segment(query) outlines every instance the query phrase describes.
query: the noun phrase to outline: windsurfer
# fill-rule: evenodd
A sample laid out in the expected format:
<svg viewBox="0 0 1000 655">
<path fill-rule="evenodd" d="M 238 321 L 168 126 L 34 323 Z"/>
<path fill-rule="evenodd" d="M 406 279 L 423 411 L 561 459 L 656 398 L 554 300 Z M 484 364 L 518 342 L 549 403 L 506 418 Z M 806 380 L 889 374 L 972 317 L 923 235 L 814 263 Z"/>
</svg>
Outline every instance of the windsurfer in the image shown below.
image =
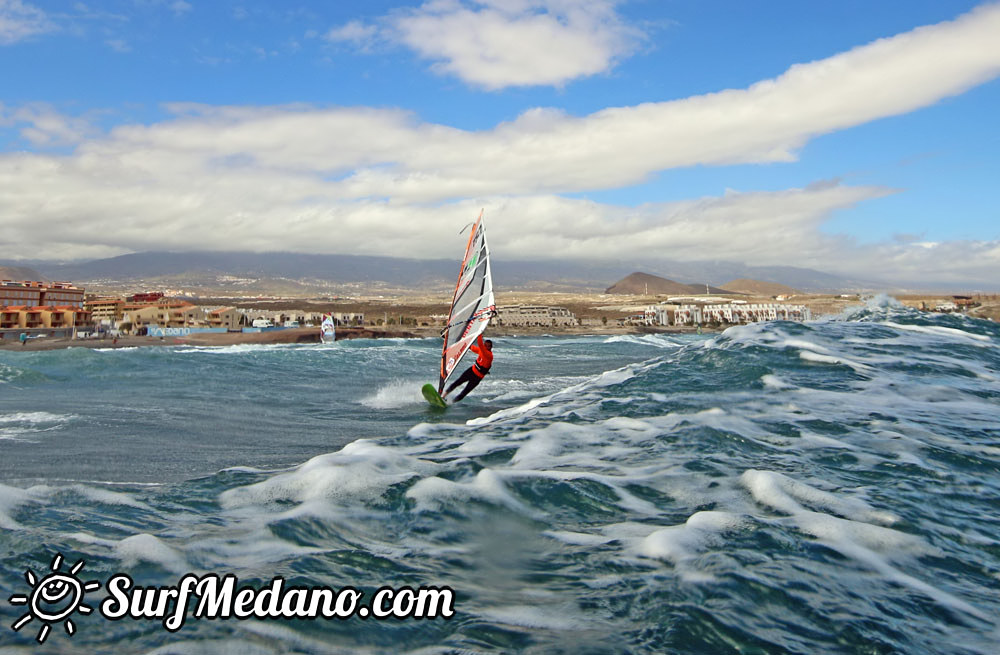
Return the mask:
<svg viewBox="0 0 1000 655">
<path fill-rule="evenodd" d="M 440 397 L 444 398 L 460 384 L 467 383 L 466 387 L 459 393 L 454 402 L 459 402 L 480 383 L 485 376 L 489 373 L 493 359 L 492 347 L 494 343 L 490 340 L 484 340 L 481 334 L 477 337 L 477 343 L 468 348 L 478 355 L 476 362 L 451 384 Z"/>
</svg>

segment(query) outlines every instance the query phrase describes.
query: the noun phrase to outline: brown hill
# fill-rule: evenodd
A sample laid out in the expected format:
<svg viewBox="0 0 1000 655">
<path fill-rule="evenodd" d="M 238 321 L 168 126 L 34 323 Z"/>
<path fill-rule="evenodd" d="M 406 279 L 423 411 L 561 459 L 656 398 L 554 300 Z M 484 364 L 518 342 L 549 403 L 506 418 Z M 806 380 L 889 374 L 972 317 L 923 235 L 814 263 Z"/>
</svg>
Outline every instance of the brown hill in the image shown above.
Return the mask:
<svg viewBox="0 0 1000 655">
<path fill-rule="evenodd" d="M 732 291 L 699 283 L 685 284 L 646 273 L 636 272 L 627 276 L 606 289 L 605 293 L 611 294 L 634 295 L 699 295 L 708 293 L 721 294 L 732 294 Z"/>
<path fill-rule="evenodd" d="M 762 296 L 793 295 L 803 293 L 793 288 L 779 283 L 761 281 L 750 279 L 737 279 L 721 285 L 722 288 L 733 292 L 743 293 L 755 296 Z"/>
<path fill-rule="evenodd" d="M 33 269 L 27 267 L 13 266 L 8 266 L 0 265 L 0 280 L 27 281 L 46 281 L 46 279 L 39 273 Z"/>
</svg>

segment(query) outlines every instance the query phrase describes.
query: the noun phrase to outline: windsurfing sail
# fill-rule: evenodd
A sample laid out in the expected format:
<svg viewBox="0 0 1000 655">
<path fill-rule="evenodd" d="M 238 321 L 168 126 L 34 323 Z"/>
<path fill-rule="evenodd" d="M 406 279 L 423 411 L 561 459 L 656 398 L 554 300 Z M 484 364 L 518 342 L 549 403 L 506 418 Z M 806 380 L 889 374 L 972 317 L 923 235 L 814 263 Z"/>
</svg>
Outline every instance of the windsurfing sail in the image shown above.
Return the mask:
<svg viewBox="0 0 1000 655">
<path fill-rule="evenodd" d="M 336 337 L 336 327 L 335 322 L 331 314 L 325 314 L 321 326 L 321 339 L 322 343 L 332 343 Z"/>
<path fill-rule="evenodd" d="M 470 347 L 486 329 L 490 320 L 496 313 L 489 252 L 481 211 L 472 228 L 460 269 L 447 324 L 442 333 L 444 340 L 441 363 L 438 393 L 442 391 Z"/>
</svg>

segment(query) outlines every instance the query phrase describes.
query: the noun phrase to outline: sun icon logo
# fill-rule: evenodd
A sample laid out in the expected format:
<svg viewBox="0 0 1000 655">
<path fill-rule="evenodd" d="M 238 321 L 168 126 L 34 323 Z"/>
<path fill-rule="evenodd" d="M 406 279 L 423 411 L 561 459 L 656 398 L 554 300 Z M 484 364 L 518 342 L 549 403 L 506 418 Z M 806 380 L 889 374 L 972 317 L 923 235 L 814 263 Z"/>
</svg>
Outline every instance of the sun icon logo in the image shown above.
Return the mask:
<svg viewBox="0 0 1000 655">
<path fill-rule="evenodd" d="M 42 623 L 37 636 L 37 642 L 44 643 L 53 625 L 64 620 L 66 633 L 72 636 L 76 631 L 76 627 L 70 617 L 76 610 L 85 615 L 91 613 L 93 609 L 82 602 L 86 592 L 96 590 L 101 586 L 100 582 L 94 581 L 83 583 L 76 576 L 86 563 L 81 559 L 70 569 L 69 574 L 59 572 L 63 559 L 62 555 L 57 553 L 53 559 L 51 566 L 52 573 L 40 579 L 30 570 L 25 571 L 25 579 L 32 588 L 30 596 L 14 595 L 9 598 L 11 605 L 28 605 L 28 611 L 11 626 L 14 631 L 18 631 L 34 619 Z"/>
</svg>

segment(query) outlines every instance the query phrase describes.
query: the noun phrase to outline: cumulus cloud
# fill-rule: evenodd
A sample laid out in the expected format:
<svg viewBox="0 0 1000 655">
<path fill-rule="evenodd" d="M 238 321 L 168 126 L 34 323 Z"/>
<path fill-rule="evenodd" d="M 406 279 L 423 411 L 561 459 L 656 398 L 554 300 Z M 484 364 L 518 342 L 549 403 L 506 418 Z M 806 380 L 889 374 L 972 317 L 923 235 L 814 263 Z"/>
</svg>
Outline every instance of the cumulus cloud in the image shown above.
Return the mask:
<svg viewBox="0 0 1000 655">
<path fill-rule="evenodd" d="M 43 11 L 32 5 L 25 3 L 20 0 L 0 0 L 0 45 L 11 45 L 35 35 L 52 31 L 56 28 Z"/>
<path fill-rule="evenodd" d="M 25 140 L 35 146 L 44 147 L 58 147 L 78 144 L 88 137 L 96 135 L 97 131 L 86 118 L 72 117 L 61 113 L 52 105 L 45 103 L 31 103 L 33 104 L 7 109 L 0 103 L 0 127 L 20 127 L 20 134 Z"/>
<path fill-rule="evenodd" d="M 150 249 L 278 250 L 441 257 L 452 257 L 454 231 L 485 205 L 494 249 L 505 258 L 554 257 L 726 259 L 758 264 L 800 265 L 854 274 L 979 275 L 1000 270 L 1000 248 L 996 242 L 927 245 L 904 239 L 864 247 L 845 237 L 825 234 L 819 227 L 838 211 L 900 190 L 826 182 L 778 192 L 735 191 L 683 202 L 628 208 L 567 198 L 559 194 L 629 186 L 660 171 L 683 166 L 786 161 L 812 137 L 929 105 L 1000 75 L 1000 5 L 988 5 L 958 19 L 883 40 L 820 61 L 794 66 L 781 76 L 748 87 L 674 101 L 608 109 L 579 118 L 551 109 L 535 109 L 489 130 L 473 131 L 423 122 L 401 109 L 172 105 L 173 118 L 151 125 L 123 125 L 95 136 L 86 125 L 43 107 L 9 109 L 0 119 L 37 144 L 76 144 L 69 154 L 21 153 L 0 155 L 0 248 L 30 252 L 32 256 L 66 256 L 66 252 L 108 255 Z M 976 257 L 957 257 L 958 248 Z"/>
<path fill-rule="evenodd" d="M 366 47 L 375 42 L 377 36 L 385 40 L 401 43 L 432 63 L 433 69 L 443 74 L 455 76 L 471 85 L 491 90 L 515 86 L 562 85 L 571 80 L 609 71 L 621 59 L 631 54 L 644 35 L 622 20 L 615 10 L 615 0 L 433 0 L 413 9 L 398 11 L 382 18 L 378 27 L 354 21 L 329 31 L 327 38 L 333 41 L 345 41 Z"/>
<path fill-rule="evenodd" d="M 326 33 L 325 37 L 328 41 L 335 42 L 343 42 L 365 51 L 371 48 L 372 44 L 376 41 L 378 34 L 378 28 L 373 25 L 369 25 L 357 20 L 353 20 L 343 25 L 333 28 Z"/>
</svg>

